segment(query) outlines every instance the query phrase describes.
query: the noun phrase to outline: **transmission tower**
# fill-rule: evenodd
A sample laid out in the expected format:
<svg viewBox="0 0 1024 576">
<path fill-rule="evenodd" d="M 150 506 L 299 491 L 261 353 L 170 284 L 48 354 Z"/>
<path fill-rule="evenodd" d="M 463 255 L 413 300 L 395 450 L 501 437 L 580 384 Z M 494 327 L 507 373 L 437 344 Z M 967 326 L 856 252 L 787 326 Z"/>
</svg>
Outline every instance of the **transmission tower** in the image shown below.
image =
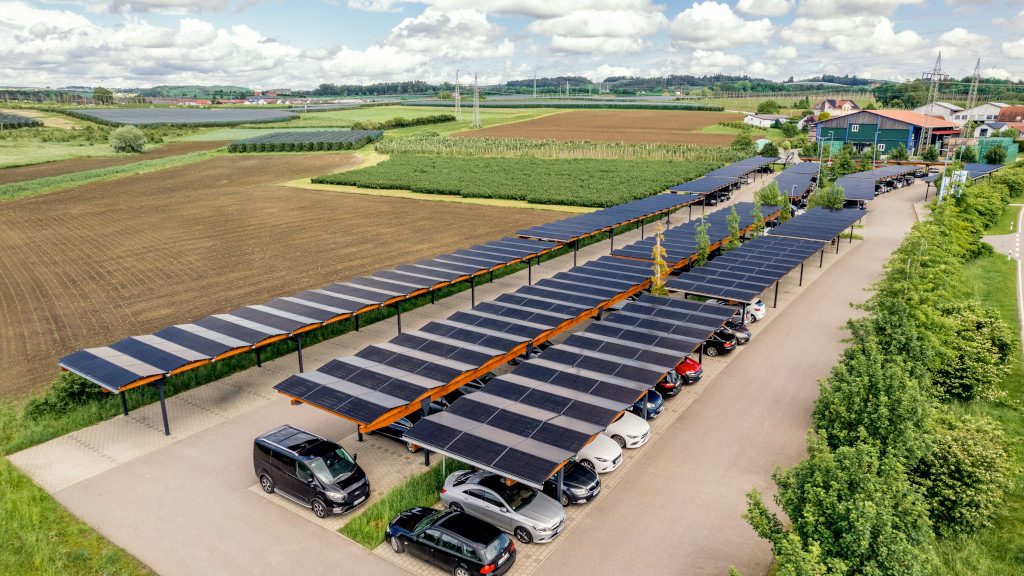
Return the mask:
<svg viewBox="0 0 1024 576">
<path fill-rule="evenodd" d="M 977 102 L 977 92 L 980 79 L 980 59 L 979 57 L 974 72 L 971 78 L 971 84 L 966 105 L 966 112 L 974 108 Z M 967 113 L 965 113 L 965 122 L 961 134 L 961 138 L 965 139 L 970 137 L 970 132 L 969 128 L 971 123 Z"/>
<path fill-rule="evenodd" d="M 926 72 L 922 74 L 922 79 L 929 83 L 929 88 L 928 99 L 925 110 L 931 112 L 934 104 L 937 100 L 939 83 L 948 80 L 949 76 L 942 71 L 941 66 L 941 52 L 939 52 L 934 69 L 930 72 Z M 931 120 L 927 120 L 922 128 L 921 137 L 917 147 L 918 151 L 922 150 L 929 145 L 931 138 L 933 129 Z"/>
<path fill-rule="evenodd" d="M 479 102 L 479 88 L 476 74 L 474 74 L 473 95 L 473 117 L 471 125 L 471 128 L 481 128 L 482 124 L 480 119 Z"/>
<path fill-rule="evenodd" d="M 459 87 L 459 81 L 458 76 L 459 72 L 458 69 L 456 73 L 455 86 L 453 95 L 454 101 L 454 112 L 457 120 L 460 121 L 462 120 L 461 106 L 461 99 Z"/>
</svg>

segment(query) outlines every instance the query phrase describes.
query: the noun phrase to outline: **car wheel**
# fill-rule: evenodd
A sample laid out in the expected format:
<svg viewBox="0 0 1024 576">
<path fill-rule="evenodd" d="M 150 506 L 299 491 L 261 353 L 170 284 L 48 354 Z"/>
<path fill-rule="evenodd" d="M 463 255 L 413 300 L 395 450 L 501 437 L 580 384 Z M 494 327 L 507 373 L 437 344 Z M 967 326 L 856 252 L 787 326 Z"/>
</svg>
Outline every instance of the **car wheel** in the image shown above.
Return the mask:
<svg viewBox="0 0 1024 576">
<path fill-rule="evenodd" d="M 317 517 L 322 519 L 328 517 L 328 510 L 324 502 L 319 499 L 314 499 L 311 506 L 313 512 Z"/>
<path fill-rule="evenodd" d="M 715 357 L 719 355 L 719 351 L 717 347 L 713 346 L 708 346 L 705 351 L 705 354 L 710 357 Z"/>
<path fill-rule="evenodd" d="M 588 460 L 583 460 L 579 463 L 593 472 L 595 468 L 595 467 L 593 463 Z"/>
<path fill-rule="evenodd" d="M 266 474 L 262 474 L 259 479 L 261 487 L 264 491 L 269 494 L 274 493 L 275 489 L 275 485 L 272 479 Z"/>
<path fill-rule="evenodd" d="M 752 324 L 756 322 L 757 322 L 757 316 L 752 314 L 750 317 L 750 323 Z"/>
<path fill-rule="evenodd" d="M 448 507 L 450 510 L 454 510 L 458 512 L 464 512 L 464 510 L 463 506 L 455 502 L 451 502 Z"/>
<path fill-rule="evenodd" d="M 399 553 L 399 554 L 404 552 L 404 546 L 400 540 L 397 536 L 392 536 L 388 539 L 390 540 L 390 544 L 395 553 Z"/>
<path fill-rule="evenodd" d="M 626 444 L 625 440 L 620 436 L 616 435 L 612 436 L 612 437 L 618 444 L 620 448 L 625 448 Z"/>
<path fill-rule="evenodd" d="M 520 542 L 524 544 L 528 544 L 532 542 L 532 535 L 527 528 L 522 526 L 517 526 L 514 531 L 514 535 Z"/>
<path fill-rule="evenodd" d="M 454 576 L 470 576 L 468 569 L 462 566 L 456 566 L 453 572 Z"/>
<path fill-rule="evenodd" d="M 563 492 L 560 499 L 560 502 L 563 507 L 567 507 L 571 505 L 571 500 L 568 494 L 564 492 Z"/>
<path fill-rule="evenodd" d="M 420 449 L 420 447 L 410 442 L 407 442 L 406 444 L 408 452 L 414 453 L 418 452 Z"/>
</svg>

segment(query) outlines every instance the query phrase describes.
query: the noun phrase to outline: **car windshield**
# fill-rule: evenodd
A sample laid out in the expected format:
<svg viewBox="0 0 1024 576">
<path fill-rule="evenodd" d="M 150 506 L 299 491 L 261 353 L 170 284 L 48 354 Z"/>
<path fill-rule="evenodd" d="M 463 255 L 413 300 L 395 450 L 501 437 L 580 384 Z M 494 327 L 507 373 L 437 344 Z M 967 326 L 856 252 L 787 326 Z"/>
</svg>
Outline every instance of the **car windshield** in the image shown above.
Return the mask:
<svg viewBox="0 0 1024 576">
<path fill-rule="evenodd" d="M 516 484 L 512 486 L 506 486 L 501 490 L 500 494 L 503 500 L 515 511 L 529 504 L 536 497 L 536 492 L 531 488 L 522 484 Z"/>
<path fill-rule="evenodd" d="M 339 448 L 309 462 L 310 467 L 315 475 L 322 483 L 329 484 L 333 483 L 343 476 L 347 475 L 356 469 L 355 461 L 351 457 L 344 449 L 339 447 Z"/>
<path fill-rule="evenodd" d="M 486 563 L 490 563 L 496 559 L 502 551 L 508 547 L 510 543 L 510 539 L 503 533 L 499 533 L 498 537 L 485 547 L 483 561 Z"/>
<path fill-rule="evenodd" d="M 433 525 L 436 519 L 447 512 L 446 510 L 438 510 L 425 518 L 418 523 L 415 528 L 414 532 L 419 532 L 429 526 Z"/>
</svg>

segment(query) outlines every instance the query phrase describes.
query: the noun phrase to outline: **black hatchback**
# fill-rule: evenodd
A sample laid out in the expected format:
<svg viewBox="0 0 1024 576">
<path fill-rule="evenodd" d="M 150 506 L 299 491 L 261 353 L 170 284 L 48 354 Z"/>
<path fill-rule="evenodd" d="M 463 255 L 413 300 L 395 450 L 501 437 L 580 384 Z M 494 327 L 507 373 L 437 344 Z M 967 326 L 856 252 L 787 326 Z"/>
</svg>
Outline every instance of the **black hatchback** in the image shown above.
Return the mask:
<svg viewBox="0 0 1024 576">
<path fill-rule="evenodd" d="M 469 576 L 473 574 L 499 575 L 508 571 L 516 559 L 515 545 L 509 537 L 493 525 L 463 512 L 419 507 L 415 507 L 402 512 L 390 522 L 385 532 L 385 539 L 396 553 L 406 552 L 456 576 Z"/>
</svg>

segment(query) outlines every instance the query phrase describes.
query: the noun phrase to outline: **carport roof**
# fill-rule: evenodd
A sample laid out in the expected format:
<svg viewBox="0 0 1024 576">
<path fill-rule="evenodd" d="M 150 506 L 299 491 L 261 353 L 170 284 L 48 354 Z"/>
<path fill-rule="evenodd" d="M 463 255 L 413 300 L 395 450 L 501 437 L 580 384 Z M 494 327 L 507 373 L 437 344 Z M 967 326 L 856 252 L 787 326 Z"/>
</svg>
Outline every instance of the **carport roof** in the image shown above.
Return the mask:
<svg viewBox="0 0 1024 576">
<path fill-rule="evenodd" d="M 865 215 L 866 211 L 855 208 L 833 209 L 818 206 L 811 209 L 805 213 L 790 220 L 774 228 L 771 232 L 771 237 L 785 237 L 824 242 L 829 242 Z"/>
</svg>

